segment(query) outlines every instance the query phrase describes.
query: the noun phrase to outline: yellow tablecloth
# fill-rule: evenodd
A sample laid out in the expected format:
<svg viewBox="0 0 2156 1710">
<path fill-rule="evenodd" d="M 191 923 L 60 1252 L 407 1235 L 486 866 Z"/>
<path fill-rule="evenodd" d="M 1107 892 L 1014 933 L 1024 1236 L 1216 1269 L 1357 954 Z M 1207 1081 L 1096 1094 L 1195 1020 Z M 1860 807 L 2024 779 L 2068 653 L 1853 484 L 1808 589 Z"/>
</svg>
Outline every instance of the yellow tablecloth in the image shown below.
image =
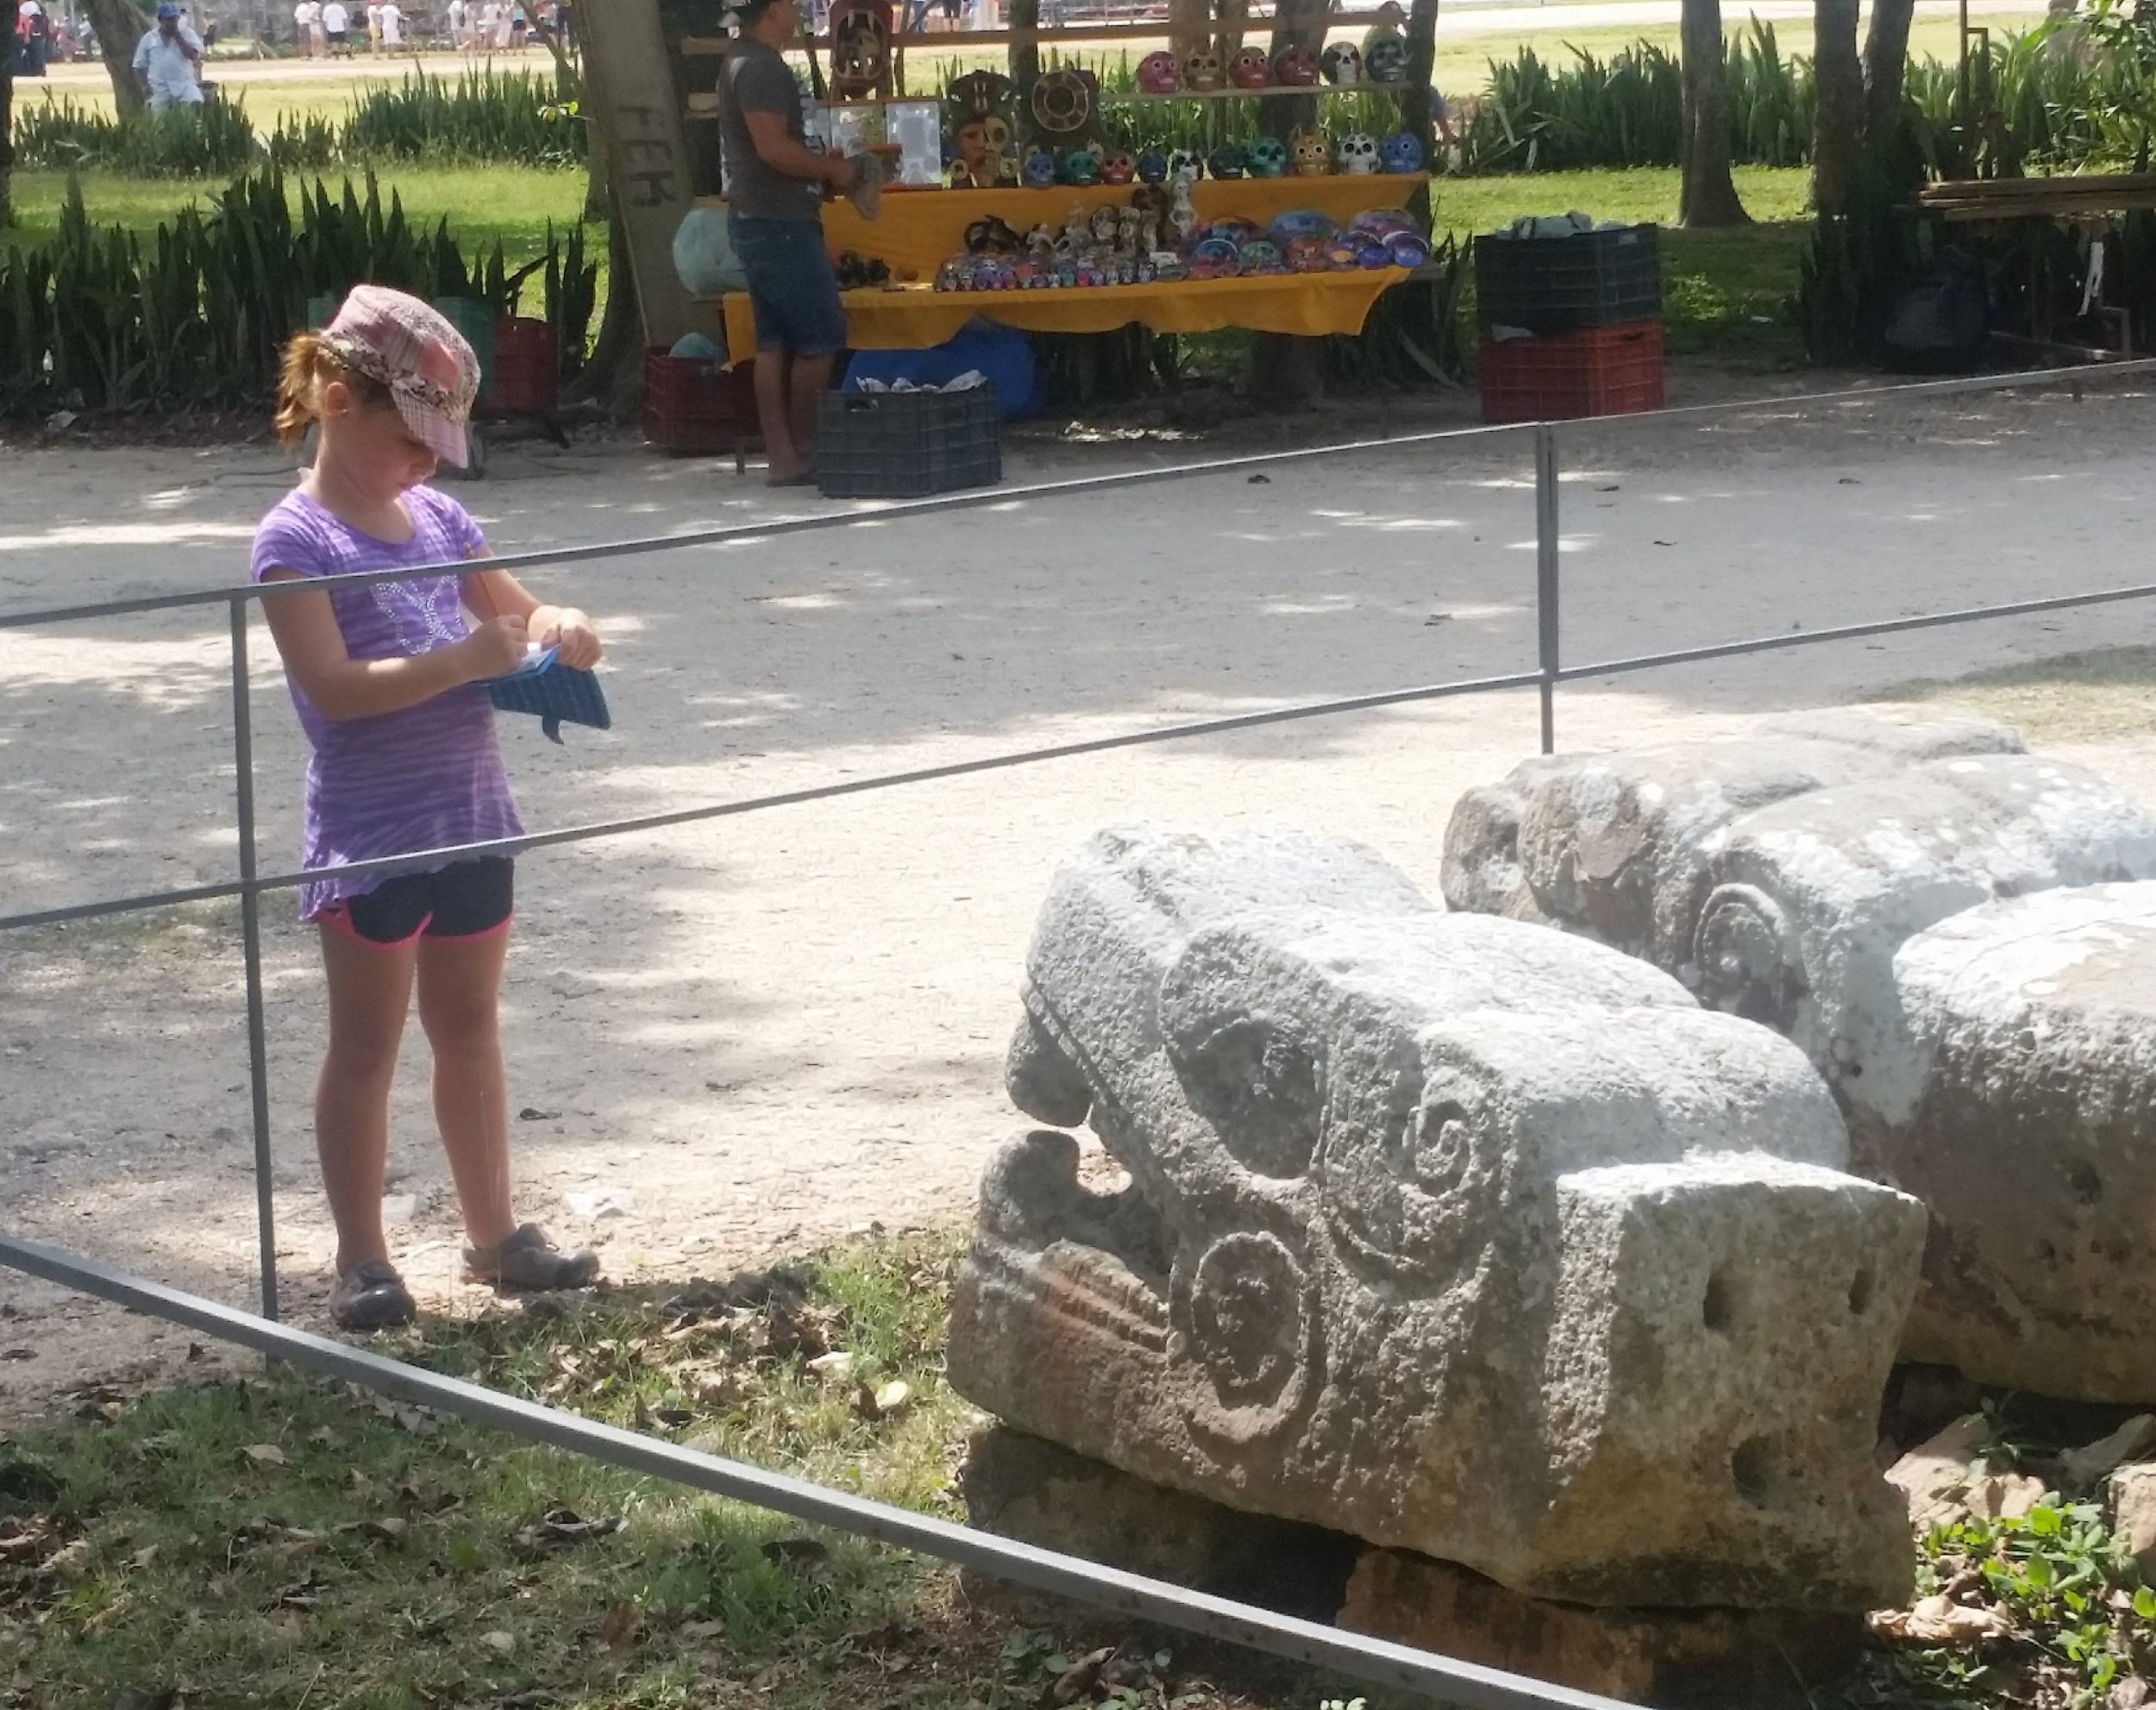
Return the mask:
<svg viewBox="0 0 2156 1710">
<path fill-rule="evenodd" d="M 1162 333 L 1197 333 L 1231 328 L 1301 335 L 1358 333 L 1379 295 L 1409 277 L 1406 268 L 1310 273 L 1126 285 L 1000 291 L 938 292 L 924 285 L 843 292 L 849 347 L 857 349 L 915 349 L 943 344 L 975 316 L 1031 332 L 1101 333 L 1135 323 Z M 745 292 L 724 298 L 724 329 L 730 362 L 754 354 L 754 315 Z"/>
<path fill-rule="evenodd" d="M 877 221 L 866 222 L 843 200 L 826 204 L 823 216 L 827 247 L 834 256 L 849 251 L 885 260 L 899 278 L 930 280 L 947 259 L 963 251 L 966 229 L 984 216 L 999 215 L 1021 233 L 1044 222 L 1061 230 L 1074 203 L 1089 212 L 1100 205 L 1127 206 L 1131 187 L 1103 185 L 1086 188 L 886 191 Z M 1313 209 L 1341 223 L 1369 210 L 1403 206 L 1426 179 L 1427 173 L 1200 180 L 1194 185 L 1194 206 L 1202 220 L 1241 216 L 1264 225 L 1290 210 Z M 724 206 L 709 198 L 703 205 Z"/>
</svg>

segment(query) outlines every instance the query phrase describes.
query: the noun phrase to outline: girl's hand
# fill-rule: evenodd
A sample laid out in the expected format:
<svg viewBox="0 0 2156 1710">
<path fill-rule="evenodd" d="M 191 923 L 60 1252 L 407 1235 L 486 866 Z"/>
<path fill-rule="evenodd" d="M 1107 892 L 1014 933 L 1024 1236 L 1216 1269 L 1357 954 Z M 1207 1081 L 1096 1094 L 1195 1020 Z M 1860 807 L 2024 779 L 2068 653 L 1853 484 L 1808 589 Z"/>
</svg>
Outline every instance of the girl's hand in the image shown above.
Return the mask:
<svg viewBox="0 0 2156 1710">
<path fill-rule="evenodd" d="M 589 670 L 601 661 L 603 647 L 587 615 L 573 607 L 559 609 L 555 622 L 540 638 L 542 646 L 557 648 L 560 663 L 573 668 Z"/>
<path fill-rule="evenodd" d="M 454 644 L 461 652 L 469 673 L 468 680 L 477 681 L 504 675 L 524 663 L 528 644 L 525 620 L 521 617 L 504 615 L 477 624 L 461 642 Z"/>
</svg>

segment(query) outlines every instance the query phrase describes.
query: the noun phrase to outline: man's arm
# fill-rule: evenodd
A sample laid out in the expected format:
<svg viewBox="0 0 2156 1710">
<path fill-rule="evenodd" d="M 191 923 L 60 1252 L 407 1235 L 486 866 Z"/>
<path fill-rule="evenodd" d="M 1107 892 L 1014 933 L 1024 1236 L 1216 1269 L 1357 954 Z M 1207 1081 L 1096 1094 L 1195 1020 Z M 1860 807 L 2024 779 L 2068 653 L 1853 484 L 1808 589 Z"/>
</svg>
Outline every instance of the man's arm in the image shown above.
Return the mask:
<svg viewBox="0 0 2156 1710">
<path fill-rule="evenodd" d="M 743 117 L 759 157 L 774 170 L 787 176 L 808 181 L 828 183 L 843 193 L 856 183 L 860 171 L 856 163 L 846 157 L 812 151 L 790 135 L 784 115 L 771 110 L 743 110 Z"/>
<path fill-rule="evenodd" d="M 153 94 L 147 70 L 154 33 L 146 34 L 140 41 L 132 60 L 132 67 L 138 91 L 146 100 Z"/>
</svg>

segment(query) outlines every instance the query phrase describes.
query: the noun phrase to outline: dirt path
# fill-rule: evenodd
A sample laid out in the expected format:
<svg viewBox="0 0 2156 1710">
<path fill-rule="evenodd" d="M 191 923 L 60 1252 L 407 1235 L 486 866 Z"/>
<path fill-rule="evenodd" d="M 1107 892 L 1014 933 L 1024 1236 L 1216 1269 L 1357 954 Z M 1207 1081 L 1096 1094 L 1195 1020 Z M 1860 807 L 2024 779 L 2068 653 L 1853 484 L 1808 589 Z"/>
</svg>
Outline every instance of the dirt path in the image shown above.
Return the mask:
<svg viewBox="0 0 2156 1710">
<path fill-rule="evenodd" d="M 601 1248 L 617 1276 L 708 1272 L 867 1227 L 962 1214 L 985 1151 L 1018 1122 L 1000 1093 L 1000 1064 L 1030 920 L 1059 852 L 1105 821 L 1140 817 L 1309 824 L 1369 840 L 1433 891 L 1449 802 L 1532 749 L 1532 698 L 1514 693 L 1311 723 L 783 810 L 527 856 L 508 1008 L 525 1212 Z M 714 549 L 678 549 L 532 579 L 592 608 L 611 639 L 616 730 L 551 748 L 523 720 L 505 736 L 528 821 L 535 829 L 786 788 L 1239 708 L 1522 668 L 1534 655 L 1532 517 L 1525 442 L 1515 436 L 1224 477 Z M 1999 399 L 1972 409 L 1787 410 L 1565 433 L 1565 650 L 1576 661 L 2141 578 L 2137 527 L 2156 468 L 2148 400 Z M 253 1295 L 254 1241 L 235 917 L 215 907 L 0 939 L 0 1195 L 7 1225 L 238 1302 Z M 233 866 L 225 616 L 213 609 L 10 635 L 0 689 L 0 893 L 10 911 L 222 878 Z M 280 456 L 242 450 L 13 453 L 0 507 L 0 610 L 239 581 L 253 523 L 291 479 Z M 2133 606 L 1734 661 L 1566 690 L 1558 713 L 1563 745 L 1608 746 L 2074 648 L 2149 638 L 2153 613 Z M 503 453 L 492 479 L 459 490 L 504 551 L 796 512 L 716 464 L 584 447 Z M 282 898 L 266 908 L 281 1267 L 298 1317 L 318 1319 L 328 1240 L 306 1115 L 321 1025 L 312 949 Z M 186 1343 L 0 1275 L 0 1414 L 85 1380 L 184 1355 Z M 397 1092 L 393 1208 L 408 1271 L 431 1302 L 453 1306 L 457 1231 L 416 1049 Z M 301 744 L 258 621 L 253 676 L 265 863 L 291 863 Z M 1018 479 L 1167 459 L 1168 450 L 1038 448 L 1014 460 Z M 2156 753 L 2118 746 L 2086 755 L 2156 801 Z"/>
</svg>

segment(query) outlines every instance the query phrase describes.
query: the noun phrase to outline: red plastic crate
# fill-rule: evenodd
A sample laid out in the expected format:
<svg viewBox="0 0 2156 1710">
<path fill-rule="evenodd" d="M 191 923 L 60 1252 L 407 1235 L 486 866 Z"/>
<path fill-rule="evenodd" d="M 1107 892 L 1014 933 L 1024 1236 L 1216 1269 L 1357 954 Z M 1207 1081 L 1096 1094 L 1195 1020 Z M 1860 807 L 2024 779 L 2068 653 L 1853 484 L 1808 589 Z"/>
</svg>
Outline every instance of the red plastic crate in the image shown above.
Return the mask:
<svg viewBox="0 0 2156 1710">
<path fill-rule="evenodd" d="M 496 323 L 494 332 L 494 366 L 491 392 L 480 410 L 481 416 L 496 418 L 517 416 L 552 417 L 559 405 L 560 348 L 554 328 L 543 320 L 505 316 Z"/>
<path fill-rule="evenodd" d="M 1481 397 L 1484 421 L 1494 423 L 1565 419 L 1643 412 L 1661 408 L 1664 401 L 1664 329 L 1658 321 L 1633 323 L 1559 335 L 1499 341 L 1485 337 L 1481 346 Z"/>
<path fill-rule="evenodd" d="M 760 435 L 753 387 L 753 361 L 745 361 L 727 371 L 707 361 L 672 356 L 664 348 L 654 347 L 646 351 L 642 424 L 647 442 L 658 449 L 676 453 L 708 454 L 734 452 L 757 441 Z"/>
</svg>

